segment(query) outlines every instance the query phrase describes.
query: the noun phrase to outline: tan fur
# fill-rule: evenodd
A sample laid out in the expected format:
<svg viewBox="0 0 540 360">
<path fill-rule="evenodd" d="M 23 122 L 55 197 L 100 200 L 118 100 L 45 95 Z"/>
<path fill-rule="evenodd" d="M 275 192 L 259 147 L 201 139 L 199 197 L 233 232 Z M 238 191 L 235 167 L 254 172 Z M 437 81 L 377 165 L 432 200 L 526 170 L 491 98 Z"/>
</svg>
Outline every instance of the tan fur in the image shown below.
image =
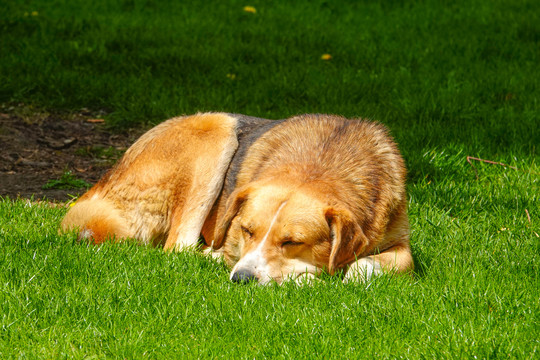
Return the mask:
<svg viewBox="0 0 540 360">
<path fill-rule="evenodd" d="M 233 114 L 208 113 L 172 119 L 157 126 L 141 137 L 126 153 L 117 165 L 71 208 L 61 224 L 63 230 L 78 228 L 80 237 L 89 238 L 98 243 L 110 238 L 134 238 L 144 243 L 161 244 L 168 250 L 178 250 L 195 245 L 200 234 L 216 249 L 222 248 L 227 263 L 232 267 L 231 278 L 254 277 L 260 282 L 297 280 L 305 275 L 313 276 L 325 269 L 332 274 L 338 271 L 345 271 L 345 281 L 358 281 L 384 271 L 408 272 L 414 268 L 410 251 L 404 163 L 395 144 L 383 126 L 375 123 L 324 115 L 305 115 L 290 119 L 264 132 L 250 144 L 240 166 L 234 189 L 225 192 L 222 187 L 238 145 L 239 120 Z"/>
<path fill-rule="evenodd" d="M 202 224 L 220 191 L 226 170 L 237 146 L 237 140 L 235 131 L 237 120 L 225 114 L 211 113 L 171 119 L 155 127 L 142 136 L 126 153 L 117 165 L 80 199 L 68 213 L 61 224 L 62 229 L 80 228 L 82 234 L 88 234 L 95 242 L 102 241 L 91 234 L 98 234 L 98 229 L 107 229 L 107 235 L 119 238 L 132 237 L 144 243 L 163 243 L 166 249 L 179 249 L 197 244 Z M 109 210 L 103 210 L 105 202 Z"/>
<path fill-rule="evenodd" d="M 223 234 L 226 260 L 233 268 L 233 272 L 249 272 L 261 282 L 272 280 L 280 282 L 287 278 L 295 278 L 306 273 L 317 273 L 325 268 L 331 273 L 342 269 L 346 271 L 363 258 L 370 256 L 377 262 L 376 267 L 399 272 L 411 271 L 413 267 L 409 246 L 409 231 L 406 211 L 405 166 L 396 146 L 381 125 L 360 121 L 351 121 L 336 117 L 306 115 L 282 124 L 258 140 L 250 149 L 238 178 L 237 191 L 232 198 L 218 228 Z M 271 230 L 269 224 L 281 204 L 285 204 Z M 266 231 L 270 231 L 270 240 L 261 241 Z M 355 272 L 351 271 L 347 279 L 351 279 Z"/>
<path fill-rule="evenodd" d="M 132 236 L 128 228 L 122 219 L 118 210 L 114 208 L 109 201 L 102 199 L 88 199 L 77 202 L 70 210 L 64 219 L 62 223 L 66 228 L 72 227 L 67 224 L 85 224 L 81 227 L 80 238 L 92 238 L 97 245 L 112 237 L 125 238 Z"/>
</svg>

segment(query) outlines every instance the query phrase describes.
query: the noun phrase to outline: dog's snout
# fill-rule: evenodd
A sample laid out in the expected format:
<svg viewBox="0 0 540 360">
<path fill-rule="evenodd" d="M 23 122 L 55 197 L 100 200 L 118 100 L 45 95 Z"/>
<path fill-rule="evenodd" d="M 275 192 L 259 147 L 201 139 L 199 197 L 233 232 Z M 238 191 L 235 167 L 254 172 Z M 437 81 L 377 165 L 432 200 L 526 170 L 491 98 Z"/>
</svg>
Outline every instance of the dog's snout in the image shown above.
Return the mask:
<svg viewBox="0 0 540 360">
<path fill-rule="evenodd" d="M 257 277 L 254 274 L 247 270 L 244 270 L 240 269 L 242 270 L 238 270 L 232 275 L 231 279 L 233 282 L 240 283 L 248 283 L 254 281 L 258 281 Z"/>
</svg>

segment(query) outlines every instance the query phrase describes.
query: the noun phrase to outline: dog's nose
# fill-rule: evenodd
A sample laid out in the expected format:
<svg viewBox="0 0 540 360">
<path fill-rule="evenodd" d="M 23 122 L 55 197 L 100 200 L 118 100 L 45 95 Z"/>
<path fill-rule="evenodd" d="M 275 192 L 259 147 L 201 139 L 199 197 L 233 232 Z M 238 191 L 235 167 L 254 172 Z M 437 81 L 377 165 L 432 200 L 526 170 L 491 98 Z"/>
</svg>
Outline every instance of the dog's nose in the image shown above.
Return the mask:
<svg viewBox="0 0 540 360">
<path fill-rule="evenodd" d="M 257 277 L 254 274 L 247 270 L 241 270 L 243 269 L 236 271 L 231 278 L 232 281 L 238 283 L 247 283 L 253 281 L 258 281 Z"/>
</svg>

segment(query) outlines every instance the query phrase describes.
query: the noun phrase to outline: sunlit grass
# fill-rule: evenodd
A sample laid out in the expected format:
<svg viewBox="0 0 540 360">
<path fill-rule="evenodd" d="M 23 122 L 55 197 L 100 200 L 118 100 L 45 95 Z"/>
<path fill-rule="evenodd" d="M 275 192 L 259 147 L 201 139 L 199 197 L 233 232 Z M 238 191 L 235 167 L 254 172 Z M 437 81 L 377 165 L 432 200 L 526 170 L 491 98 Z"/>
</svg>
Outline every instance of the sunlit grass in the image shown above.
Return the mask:
<svg viewBox="0 0 540 360">
<path fill-rule="evenodd" d="M 81 357 L 93 355 L 113 357 L 267 357 L 318 358 L 427 357 L 482 358 L 505 357 L 534 358 L 538 348 L 539 279 L 540 269 L 538 224 L 539 219 L 538 176 L 530 174 L 539 167 L 524 168 L 524 172 L 480 165 L 478 181 L 462 157 L 437 151 L 426 155 L 435 163 L 443 164 L 450 175 L 433 180 L 429 177 L 409 185 L 412 244 L 417 270 L 414 278 L 384 276 L 366 285 L 344 285 L 336 278 L 328 278 L 311 286 L 301 288 L 291 285 L 262 287 L 232 284 L 224 265 L 194 253 L 167 254 L 158 249 L 128 244 L 106 244 L 100 247 L 77 243 L 73 235 L 58 236 L 56 230 L 65 209 L 8 200 L 0 202 L 1 293 L 2 329 L 0 347 L 1 355 L 25 354 L 31 357 Z"/>
</svg>

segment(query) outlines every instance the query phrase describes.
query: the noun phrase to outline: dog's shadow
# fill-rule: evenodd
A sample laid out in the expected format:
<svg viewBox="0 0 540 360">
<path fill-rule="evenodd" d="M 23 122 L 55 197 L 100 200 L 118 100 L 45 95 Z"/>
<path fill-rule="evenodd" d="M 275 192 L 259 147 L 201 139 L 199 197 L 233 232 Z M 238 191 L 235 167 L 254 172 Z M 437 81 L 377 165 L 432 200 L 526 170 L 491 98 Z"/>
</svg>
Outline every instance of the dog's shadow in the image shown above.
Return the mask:
<svg viewBox="0 0 540 360">
<path fill-rule="evenodd" d="M 412 247 L 412 255 L 413 259 L 414 267 L 413 277 L 417 279 L 426 277 L 427 276 L 427 272 L 431 265 L 431 259 L 422 254 L 417 251 L 416 252 L 413 245 Z"/>
</svg>

